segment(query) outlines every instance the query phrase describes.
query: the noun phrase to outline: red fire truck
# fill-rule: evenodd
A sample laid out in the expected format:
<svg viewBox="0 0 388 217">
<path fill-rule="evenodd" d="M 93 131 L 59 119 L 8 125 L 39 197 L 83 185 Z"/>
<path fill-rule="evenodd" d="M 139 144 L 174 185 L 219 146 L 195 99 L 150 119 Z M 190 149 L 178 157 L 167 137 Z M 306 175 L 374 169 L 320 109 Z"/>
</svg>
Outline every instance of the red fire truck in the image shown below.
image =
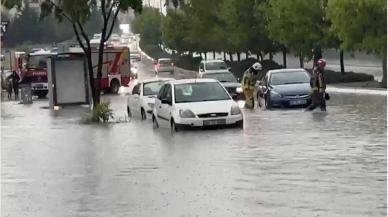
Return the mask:
<svg viewBox="0 0 388 217">
<path fill-rule="evenodd" d="M 46 62 L 47 58 L 53 55 L 56 55 L 56 53 L 42 49 L 28 54 L 25 52 L 14 52 L 13 68 L 13 70 L 17 71 L 20 75 L 22 82 L 26 82 L 31 83 L 32 94 L 41 98 L 46 96 L 48 92 L 47 67 Z"/>
<path fill-rule="evenodd" d="M 101 89 L 103 92 L 118 93 L 120 86 L 128 86 L 132 76 L 131 73 L 131 67 L 129 51 L 129 47 L 107 47 L 104 49 L 103 60 L 102 74 L 101 85 Z M 92 58 L 94 73 L 94 77 L 97 77 L 98 52 L 98 49 L 94 49 L 92 52 Z"/>
<path fill-rule="evenodd" d="M 101 91 L 108 93 L 118 93 L 120 86 L 128 86 L 131 79 L 136 78 L 136 75 L 131 74 L 131 65 L 129 55 L 129 48 L 124 46 L 120 47 L 107 46 L 104 50 L 103 59 L 102 73 L 101 84 Z M 92 58 L 94 77 L 95 78 L 97 77 L 98 57 L 98 49 L 93 47 L 92 54 Z M 77 47 L 68 48 L 70 52 L 83 52 L 81 48 Z"/>
</svg>

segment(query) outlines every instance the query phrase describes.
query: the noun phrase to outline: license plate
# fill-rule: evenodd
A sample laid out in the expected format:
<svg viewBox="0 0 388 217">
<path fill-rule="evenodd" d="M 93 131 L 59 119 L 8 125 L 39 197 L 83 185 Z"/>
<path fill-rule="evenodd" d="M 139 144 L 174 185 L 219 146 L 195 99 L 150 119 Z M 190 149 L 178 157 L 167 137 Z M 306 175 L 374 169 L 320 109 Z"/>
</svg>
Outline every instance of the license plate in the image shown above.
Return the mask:
<svg viewBox="0 0 388 217">
<path fill-rule="evenodd" d="M 204 120 L 203 123 L 204 126 L 218 125 L 222 125 L 226 124 L 226 120 L 224 119 L 218 119 L 216 120 Z"/>
<path fill-rule="evenodd" d="M 290 101 L 290 105 L 302 105 L 307 103 L 307 101 L 305 100 L 292 100 L 294 101 Z"/>
</svg>

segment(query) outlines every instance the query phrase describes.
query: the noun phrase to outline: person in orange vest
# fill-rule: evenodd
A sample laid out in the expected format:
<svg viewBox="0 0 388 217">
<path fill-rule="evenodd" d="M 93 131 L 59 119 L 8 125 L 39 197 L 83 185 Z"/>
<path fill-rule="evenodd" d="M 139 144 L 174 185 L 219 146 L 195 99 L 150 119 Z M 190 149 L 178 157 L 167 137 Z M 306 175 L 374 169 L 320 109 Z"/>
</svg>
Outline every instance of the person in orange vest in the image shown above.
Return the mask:
<svg viewBox="0 0 388 217">
<path fill-rule="evenodd" d="M 259 72 L 262 68 L 261 64 L 257 62 L 253 64 L 250 68 L 245 71 L 242 79 L 241 84 L 245 97 L 245 107 L 248 108 L 253 109 L 254 107 L 254 96 L 255 86 L 258 78 L 258 74 Z"/>
<path fill-rule="evenodd" d="M 319 59 L 316 64 L 316 66 L 313 71 L 310 83 L 311 89 L 311 95 L 312 101 L 311 105 L 307 108 L 308 112 L 313 110 L 317 107 L 321 107 L 321 111 L 326 111 L 325 93 L 326 89 L 326 83 L 324 77 L 324 69 L 326 65 L 326 60 L 322 59 Z"/>
</svg>

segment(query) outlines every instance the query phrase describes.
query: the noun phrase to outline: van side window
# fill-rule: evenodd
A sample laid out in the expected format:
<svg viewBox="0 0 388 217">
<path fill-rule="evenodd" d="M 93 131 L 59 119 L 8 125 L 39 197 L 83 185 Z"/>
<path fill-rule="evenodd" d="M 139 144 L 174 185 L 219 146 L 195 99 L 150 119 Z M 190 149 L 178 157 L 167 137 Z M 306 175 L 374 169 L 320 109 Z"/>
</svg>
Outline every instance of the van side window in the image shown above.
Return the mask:
<svg viewBox="0 0 388 217">
<path fill-rule="evenodd" d="M 166 84 L 162 86 L 158 94 L 157 98 L 160 100 L 162 100 L 162 98 L 163 98 L 166 87 Z"/>
<path fill-rule="evenodd" d="M 136 94 L 140 95 L 140 85 L 142 84 L 138 83 L 140 84 L 135 85 L 132 91 L 133 96 L 134 95 Z"/>
</svg>

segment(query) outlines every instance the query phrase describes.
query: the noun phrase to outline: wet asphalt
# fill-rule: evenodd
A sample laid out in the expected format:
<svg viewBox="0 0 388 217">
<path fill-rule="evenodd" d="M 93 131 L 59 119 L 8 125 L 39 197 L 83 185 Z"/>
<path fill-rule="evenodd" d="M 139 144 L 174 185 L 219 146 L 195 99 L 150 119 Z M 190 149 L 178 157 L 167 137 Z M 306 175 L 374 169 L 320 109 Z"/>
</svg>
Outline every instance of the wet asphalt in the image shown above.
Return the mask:
<svg viewBox="0 0 388 217">
<path fill-rule="evenodd" d="M 104 125 L 85 125 L 79 121 L 89 109 L 78 107 L 68 107 L 54 113 L 47 109 L 48 99 L 36 100 L 30 105 L 23 105 L 13 101 L 2 101 L 1 106 L 1 216 L 10 217 L 69 217 L 128 216 L 151 217 L 183 217 L 210 216 L 214 217 L 261 216 L 304 216 L 308 217 L 359 216 L 386 216 L 387 128 L 386 110 L 387 101 L 386 94 L 380 92 L 332 90 L 327 112 L 305 112 L 301 109 L 267 111 L 260 109 L 253 111 L 244 110 L 245 130 L 227 129 L 184 131 L 173 135 L 167 130 L 153 130 L 151 121 L 131 120 L 126 122 L 126 99 L 128 92 L 125 88 L 119 95 L 104 95 L 103 100 L 110 101 L 118 122 Z M 151 62 L 146 60 L 139 64 L 140 78 L 153 77 Z M 175 78 L 193 77 L 191 72 L 178 70 Z"/>
</svg>

